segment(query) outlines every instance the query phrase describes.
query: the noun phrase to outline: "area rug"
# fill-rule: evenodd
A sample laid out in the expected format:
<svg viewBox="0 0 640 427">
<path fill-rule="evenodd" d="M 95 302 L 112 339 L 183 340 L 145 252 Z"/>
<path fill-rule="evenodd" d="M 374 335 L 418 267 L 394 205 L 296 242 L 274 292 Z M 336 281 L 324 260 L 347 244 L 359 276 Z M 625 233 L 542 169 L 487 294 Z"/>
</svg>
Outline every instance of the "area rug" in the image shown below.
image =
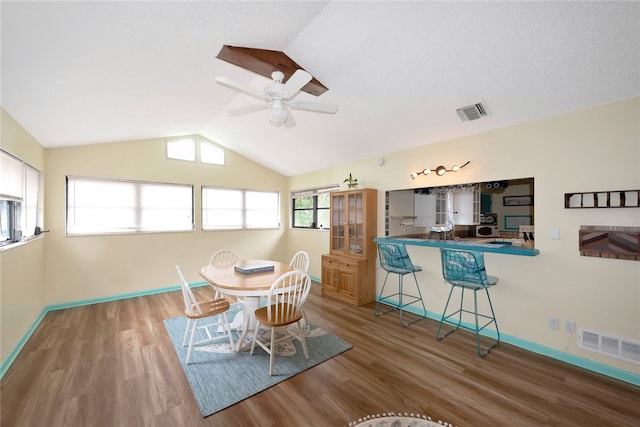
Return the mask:
<svg viewBox="0 0 640 427">
<path fill-rule="evenodd" d="M 185 366 L 187 347 L 182 346 L 183 335 L 186 327 L 187 319 L 184 316 L 163 321 L 168 332 L 193 393 L 195 399 L 204 417 L 226 408 L 333 357 L 351 348 L 350 344 L 310 323 L 307 324 L 305 339 L 308 347 L 309 359 L 305 359 L 301 344 L 297 339 L 278 349 L 274 365 L 274 376 L 269 376 L 269 355 L 260 348 L 256 348 L 253 355 L 243 346 L 244 351 L 234 353 L 227 342 L 212 346 L 202 351 L 193 351 L 190 364 Z"/>
<path fill-rule="evenodd" d="M 349 423 L 349 427 L 440 427 L 444 426 L 455 427 L 451 424 L 439 420 L 436 422 L 426 415 L 421 415 L 410 413 L 383 413 L 381 414 L 369 415 L 356 421 Z"/>
</svg>

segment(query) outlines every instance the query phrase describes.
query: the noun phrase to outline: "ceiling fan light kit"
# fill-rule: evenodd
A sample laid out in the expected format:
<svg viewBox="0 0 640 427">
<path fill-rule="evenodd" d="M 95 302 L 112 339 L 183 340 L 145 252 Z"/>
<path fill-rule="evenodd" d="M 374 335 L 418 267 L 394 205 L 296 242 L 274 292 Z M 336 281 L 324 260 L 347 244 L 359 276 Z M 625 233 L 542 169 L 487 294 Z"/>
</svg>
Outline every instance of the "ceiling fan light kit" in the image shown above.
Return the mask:
<svg viewBox="0 0 640 427">
<path fill-rule="evenodd" d="M 328 114 L 335 114 L 338 110 L 337 105 L 306 101 L 295 99 L 298 94 L 312 82 L 316 82 L 313 76 L 292 62 L 292 66 L 296 67 L 285 82 L 285 73 L 277 68 L 277 62 L 272 65 L 271 79 L 273 81 L 266 85 L 262 92 L 234 81 L 226 77 L 221 76 L 216 78 L 216 82 L 238 92 L 260 99 L 264 103 L 253 107 L 244 107 L 235 111 L 230 111 L 231 116 L 264 109 L 269 109 L 268 118 L 271 123 L 277 126 L 294 127 L 295 123 L 289 109 L 303 110 Z M 242 48 L 224 47 L 230 48 L 232 52 L 237 53 L 236 49 L 246 49 L 241 51 L 244 56 L 248 52 L 254 55 L 265 53 L 285 55 L 281 52 Z M 261 61 L 262 71 L 258 73 L 264 75 L 264 67 L 272 62 L 265 63 Z M 245 65 L 244 68 L 254 71 L 251 67 Z M 243 66 L 241 62 L 235 65 Z M 251 63 L 256 63 L 255 59 Z"/>
<path fill-rule="evenodd" d="M 428 175 L 433 171 L 439 176 L 443 176 L 447 172 L 456 172 L 468 165 L 471 161 L 468 161 L 460 166 L 458 165 L 454 165 L 449 169 L 441 165 L 433 169 L 427 168 L 423 169 L 422 171 L 418 171 L 410 174 L 411 179 L 415 180 L 419 175 Z"/>
<path fill-rule="evenodd" d="M 281 100 L 274 100 L 269 112 L 269 120 L 274 124 L 279 126 L 285 123 L 289 117 L 287 110 L 283 106 Z"/>
</svg>

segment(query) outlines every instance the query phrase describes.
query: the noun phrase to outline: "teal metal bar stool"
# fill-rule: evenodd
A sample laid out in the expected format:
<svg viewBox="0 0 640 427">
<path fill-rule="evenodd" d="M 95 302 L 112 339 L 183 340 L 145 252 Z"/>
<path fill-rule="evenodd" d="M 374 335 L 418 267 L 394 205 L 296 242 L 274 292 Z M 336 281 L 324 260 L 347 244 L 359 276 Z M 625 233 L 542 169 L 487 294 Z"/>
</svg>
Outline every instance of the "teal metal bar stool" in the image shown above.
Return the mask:
<svg viewBox="0 0 640 427">
<path fill-rule="evenodd" d="M 500 334 L 489 293 L 489 288 L 498 282 L 498 277 L 488 276 L 485 269 L 483 252 L 441 249 L 442 267 L 444 279 L 452 286 L 436 334 L 439 341 L 460 328 L 466 329 L 476 333 L 477 352 L 480 357 L 485 357 L 491 349 L 497 346 L 500 340 Z M 481 351 L 481 343 L 480 332 L 492 323 L 496 326 L 497 339 L 490 344 L 486 350 Z M 478 303 L 477 292 L 485 290 L 491 314 L 478 314 Z M 456 288 L 461 289 L 460 304 L 459 309 L 452 313 L 447 315 L 447 310 L 453 293 Z M 473 290 L 474 302 L 474 311 L 469 310 L 463 307 L 465 290 Z M 467 326 L 462 323 L 463 313 L 472 314 L 474 318 L 474 326 Z M 445 333 L 440 333 L 444 322 L 456 326 Z M 449 318 L 457 316 L 457 321 Z M 480 325 L 480 319 L 486 323 Z"/>
<path fill-rule="evenodd" d="M 417 279 L 415 273 L 422 270 L 420 266 L 414 265 L 411 260 L 404 244 L 382 243 L 378 243 L 378 248 L 380 263 L 382 267 L 387 273 L 381 290 L 376 300 L 376 305 L 374 310 L 375 316 L 381 316 L 395 310 L 400 310 L 400 324 L 405 327 L 422 319 L 426 316 L 426 311 Z M 423 312 L 422 316 L 407 322 L 403 321 L 404 307 L 421 302 Z M 418 296 L 406 293 L 404 289 L 403 279 L 406 274 L 413 274 Z M 384 293 L 388 278 L 390 274 L 397 274 L 399 282 L 397 292 L 386 295 Z M 380 302 L 392 308 L 382 312 L 378 311 Z"/>
</svg>

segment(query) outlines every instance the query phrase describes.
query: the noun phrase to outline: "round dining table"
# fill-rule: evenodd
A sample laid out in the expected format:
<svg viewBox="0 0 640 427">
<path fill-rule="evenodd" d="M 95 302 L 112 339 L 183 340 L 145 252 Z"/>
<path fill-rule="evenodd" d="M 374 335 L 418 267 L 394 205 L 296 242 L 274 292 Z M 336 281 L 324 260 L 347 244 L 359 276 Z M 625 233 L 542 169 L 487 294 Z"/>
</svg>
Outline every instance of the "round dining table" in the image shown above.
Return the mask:
<svg viewBox="0 0 640 427">
<path fill-rule="evenodd" d="M 243 310 L 238 322 L 235 318 L 231 326 L 237 329 L 243 327 L 236 351 L 240 351 L 241 346 L 248 333 L 256 327 L 255 310 L 260 307 L 260 299 L 267 295 L 273 283 L 282 275 L 294 269 L 290 265 L 276 261 L 268 260 L 240 260 L 236 264 L 224 267 L 209 264 L 201 268 L 200 274 L 212 287 L 226 295 L 242 297 L 243 301 Z M 245 268 L 252 266 L 273 266 L 273 270 L 268 271 L 245 273 L 238 272 L 236 267 Z"/>
</svg>

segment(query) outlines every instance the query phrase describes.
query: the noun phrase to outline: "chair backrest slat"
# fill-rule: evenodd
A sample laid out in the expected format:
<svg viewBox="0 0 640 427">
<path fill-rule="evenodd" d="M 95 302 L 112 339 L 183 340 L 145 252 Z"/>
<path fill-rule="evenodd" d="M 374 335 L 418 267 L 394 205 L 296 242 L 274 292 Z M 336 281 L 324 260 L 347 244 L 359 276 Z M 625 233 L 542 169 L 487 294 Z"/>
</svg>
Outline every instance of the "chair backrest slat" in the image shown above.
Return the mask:
<svg viewBox="0 0 640 427">
<path fill-rule="evenodd" d="M 309 271 L 309 265 L 310 263 L 308 254 L 304 251 L 298 251 L 292 258 L 290 262 L 290 266 L 294 269 L 303 271 L 307 274 Z"/>
<path fill-rule="evenodd" d="M 267 311 L 269 320 L 288 318 L 301 315 L 304 303 L 310 291 L 311 281 L 308 273 L 302 270 L 293 270 L 282 275 L 273 283 L 267 297 L 267 304 L 269 308 Z"/>
<path fill-rule="evenodd" d="M 239 259 L 239 255 L 234 251 L 230 249 L 220 249 L 213 254 L 210 259 L 210 264 L 219 267 L 225 267 L 236 264 Z"/>
<path fill-rule="evenodd" d="M 195 296 L 192 291 L 179 265 L 176 265 L 176 269 L 179 277 L 180 278 L 182 294 L 185 306 L 185 311 L 189 314 L 202 314 L 202 311 Z"/>
</svg>

